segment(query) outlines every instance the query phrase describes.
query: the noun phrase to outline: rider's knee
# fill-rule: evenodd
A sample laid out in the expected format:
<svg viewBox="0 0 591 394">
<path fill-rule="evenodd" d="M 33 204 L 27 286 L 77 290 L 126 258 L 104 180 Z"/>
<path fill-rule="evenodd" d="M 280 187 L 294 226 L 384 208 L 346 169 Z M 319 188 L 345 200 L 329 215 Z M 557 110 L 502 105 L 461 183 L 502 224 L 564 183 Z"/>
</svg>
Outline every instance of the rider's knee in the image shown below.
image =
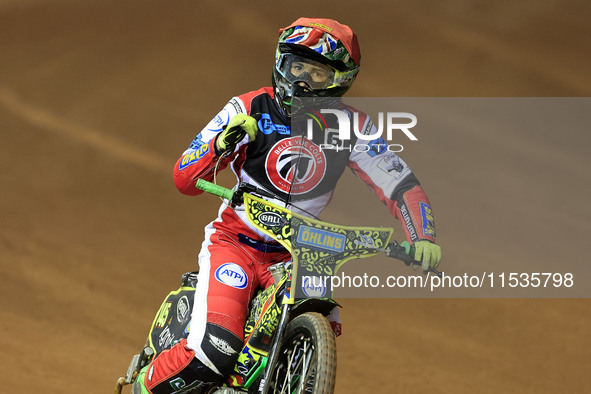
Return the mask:
<svg viewBox="0 0 591 394">
<path fill-rule="evenodd" d="M 199 345 L 199 349 L 195 349 L 196 357 L 204 356 L 205 360 L 209 361 L 222 376 L 225 376 L 232 372 L 243 343 L 242 338 L 238 336 L 231 331 L 214 323 L 207 323 L 204 334 Z"/>
</svg>

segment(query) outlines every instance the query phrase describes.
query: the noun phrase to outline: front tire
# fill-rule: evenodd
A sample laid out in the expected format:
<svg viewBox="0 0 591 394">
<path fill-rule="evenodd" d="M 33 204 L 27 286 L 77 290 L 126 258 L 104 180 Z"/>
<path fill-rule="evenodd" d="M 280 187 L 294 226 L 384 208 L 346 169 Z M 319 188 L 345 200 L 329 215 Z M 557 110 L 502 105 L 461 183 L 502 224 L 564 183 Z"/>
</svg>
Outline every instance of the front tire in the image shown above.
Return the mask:
<svg viewBox="0 0 591 394">
<path fill-rule="evenodd" d="M 277 394 L 332 394 L 334 390 L 336 373 L 336 340 L 330 325 L 324 316 L 318 313 L 308 312 L 297 317 L 289 323 L 279 353 L 277 363 L 270 376 L 271 384 L 270 391 Z"/>
</svg>

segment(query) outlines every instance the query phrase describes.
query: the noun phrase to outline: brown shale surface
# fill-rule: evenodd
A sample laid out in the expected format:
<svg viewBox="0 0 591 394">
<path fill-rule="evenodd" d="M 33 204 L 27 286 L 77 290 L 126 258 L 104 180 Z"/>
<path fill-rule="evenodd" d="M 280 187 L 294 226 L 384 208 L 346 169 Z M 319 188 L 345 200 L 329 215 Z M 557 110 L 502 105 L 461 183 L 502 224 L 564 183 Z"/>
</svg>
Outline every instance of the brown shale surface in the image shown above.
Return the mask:
<svg viewBox="0 0 591 394">
<path fill-rule="evenodd" d="M 178 285 L 181 273 L 195 268 L 205 225 L 215 216 L 220 201 L 212 196 L 192 198 L 178 194 L 172 182 L 172 165 L 194 136 L 232 96 L 269 84 L 278 28 L 303 15 L 331 16 L 354 27 L 360 37 L 364 67 L 350 95 L 371 97 L 470 96 L 591 96 L 591 2 L 554 0 L 499 2 L 464 0 L 333 2 L 223 1 L 0 0 L 0 254 L 1 351 L 2 393 L 109 393 L 142 343 L 162 297 Z M 339 338 L 337 393 L 591 393 L 588 375 L 591 320 L 589 299 L 385 299 L 343 299 L 344 334 Z M 569 144 L 537 137 L 534 130 L 524 130 L 505 152 L 503 144 L 494 145 L 499 158 L 510 157 L 517 162 L 485 188 L 476 181 L 496 163 L 472 163 L 445 152 L 427 138 L 404 157 L 418 174 L 433 202 L 444 256 L 444 269 L 454 270 L 482 257 L 485 261 L 555 259 L 557 272 L 574 259 L 589 260 L 586 249 L 591 221 L 589 209 L 589 135 L 569 135 Z M 560 153 L 560 164 L 551 157 L 527 153 L 533 148 Z M 353 178 L 352 197 L 368 196 L 366 188 Z M 506 250 L 486 241 L 498 235 Z"/>
</svg>

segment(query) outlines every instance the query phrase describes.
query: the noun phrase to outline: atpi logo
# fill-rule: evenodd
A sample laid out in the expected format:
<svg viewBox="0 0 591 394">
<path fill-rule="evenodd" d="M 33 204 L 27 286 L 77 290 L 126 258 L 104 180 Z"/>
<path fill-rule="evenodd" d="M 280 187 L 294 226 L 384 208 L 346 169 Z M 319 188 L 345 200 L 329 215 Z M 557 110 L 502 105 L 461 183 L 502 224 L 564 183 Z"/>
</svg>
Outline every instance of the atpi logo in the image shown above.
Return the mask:
<svg viewBox="0 0 591 394">
<path fill-rule="evenodd" d="M 234 263 L 225 263 L 216 270 L 215 274 L 215 278 L 220 282 L 224 284 L 238 289 L 242 289 L 246 288 L 248 282 L 248 278 L 244 270 L 238 265 Z"/>
<path fill-rule="evenodd" d="M 322 180 L 325 174 L 327 165 L 325 156 L 320 147 L 308 139 L 300 137 L 292 137 L 281 140 L 274 145 L 267 156 L 265 166 L 269 180 L 277 189 L 285 193 L 298 194 L 302 194 L 313 190 Z"/>
</svg>

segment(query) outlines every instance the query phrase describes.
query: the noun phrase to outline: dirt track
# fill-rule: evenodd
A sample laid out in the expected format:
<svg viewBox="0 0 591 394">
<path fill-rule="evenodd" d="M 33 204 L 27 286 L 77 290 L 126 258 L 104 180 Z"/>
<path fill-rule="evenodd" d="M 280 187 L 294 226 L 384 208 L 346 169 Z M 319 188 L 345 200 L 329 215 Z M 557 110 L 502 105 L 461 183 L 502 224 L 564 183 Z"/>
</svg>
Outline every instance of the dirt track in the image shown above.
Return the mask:
<svg viewBox="0 0 591 394">
<path fill-rule="evenodd" d="M 172 184 L 171 167 L 195 134 L 231 96 L 269 84 L 277 29 L 303 14 L 334 17 L 356 28 L 363 51 L 363 69 L 351 96 L 591 96 L 590 3 L 585 1 L 519 1 L 505 4 L 479 1 L 371 2 L 338 1 L 339 6 L 313 5 L 317 2 L 254 1 L 223 7 L 212 1 L 175 2 L 157 1 L 0 1 L 0 128 L 1 136 L 0 249 L 1 355 L 2 392 L 108 393 L 144 340 L 148 325 L 164 293 L 178 285 L 180 274 L 194 268 L 204 226 L 217 211 L 218 201 L 212 197 L 188 198 L 179 194 Z M 339 340 L 338 393 L 407 393 L 591 392 L 588 374 L 591 320 L 589 300 L 463 299 L 418 300 L 396 299 L 343 299 L 344 334 Z M 525 260 L 570 261 L 590 258 L 584 253 L 590 228 L 588 135 L 573 135 L 568 143 L 555 144 L 535 134 L 535 130 L 525 130 L 508 151 L 494 145 L 511 175 L 490 178 L 487 186 L 476 182 L 491 163 L 462 161 L 463 156 L 447 156 L 429 139 L 405 157 L 418 174 L 434 204 L 447 266 L 463 267 L 479 257 L 491 264 L 511 256 Z M 552 159 L 528 154 L 530 138 L 546 149 L 561 151 L 560 171 L 553 171 Z M 499 210 L 512 204 L 526 204 L 528 209 Z M 495 241 L 508 246 L 504 253 L 493 247 Z M 522 151 L 529 167 L 518 161 Z"/>
</svg>

